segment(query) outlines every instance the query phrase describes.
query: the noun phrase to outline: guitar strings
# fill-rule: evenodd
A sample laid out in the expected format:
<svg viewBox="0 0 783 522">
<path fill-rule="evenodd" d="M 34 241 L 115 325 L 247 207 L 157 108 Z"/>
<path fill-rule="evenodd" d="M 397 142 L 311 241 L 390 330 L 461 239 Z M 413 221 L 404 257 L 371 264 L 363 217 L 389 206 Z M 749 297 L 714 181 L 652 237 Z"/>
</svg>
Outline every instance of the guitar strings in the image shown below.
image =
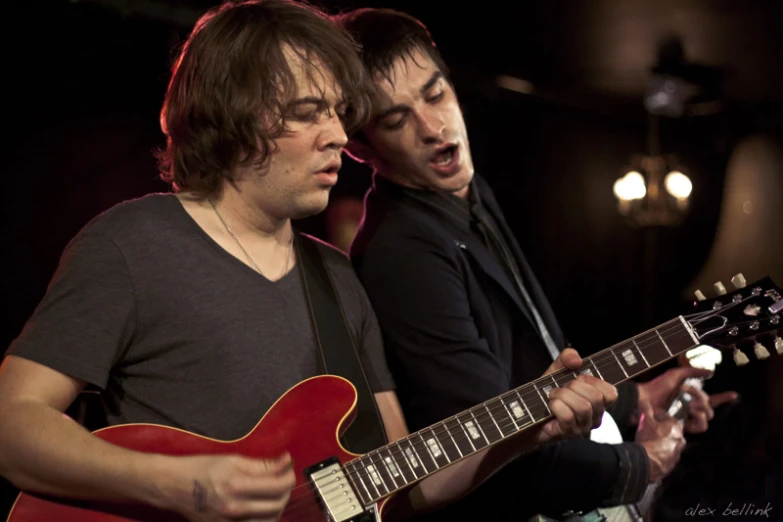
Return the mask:
<svg viewBox="0 0 783 522">
<path fill-rule="evenodd" d="M 636 339 L 651 332 L 656 332 L 656 334 L 660 336 L 665 346 L 664 336 L 671 340 L 675 335 L 688 334 L 689 340 L 693 341 L 687 328 L 681 330 L 678 327 L 682 325 L 678 317 L 664 324 L 659 327 L 640 334 L 629 340 L 624 341 L 601 351 L 588 358 L 584 358 L 587 362 L 592 363 L 594 367 L 608 360 L 616 358 L 616 354 L 613 353 L 614 350 L 627 343 L 629 343 L 636 346 L 639 351 L 641 351 L 642 347 L 649 347 L 650 345 L 658 343 L 658 339 L 653 338 L 648 341 L 642 340 L 636 343 Z M 372 454 L 375 453 L 380 456 L 380 449 L 368 453 L 361 457 L 356 458 L 343 464 L 343 469 L 347 477 L 350 478 L 360 501 L 362 496 L 361 495 L 356 479 L 369 478 L 371 473 L 356 469 L 357 463 L 367 457 L 368 457 L 371 463 L 373 462 L 372 458 Z M 302 488 L 310 485 L 306 483 L 292 489 L 291 498 L 286 509 L 286 514 L 290 513 L 294 511 L 298 511 L 302 508 L 308 507 L 303 503 L 308 502 L 313 506 L 317 505 L 309 487 L 305 492 Z M 440 424 L 444 427 L 441 433 L 450 431 L 446 424 L 450 420 L 456 420 L 456 417 L 466 413 L 464 412 L 449 419 L 440 422 L 433 426 L 410 435 L 406 438 L 386 446 L 388 448 L 393 445 L 397 445 L 399 448 L 400 442 L 407 442 L 420 459 L 419 453 L 416 449 L 416 446 L 420 444 L 429 452 L 423 442 L 419 443 L 412 440 L 415 435 L 419 435 L 419 438 L 422 438 L 421 432 L 428 430 L 432 433 L 436 433 L 437 425 Z M 575 372 L 571 372 L 568 370 L 563 369 L 547 376 L 522 386 L 525 388 L 530 387 L 534 384 L 543 379 L 550 379 L 554 381 L 559 388 L 561 382 L 558 382 L 558 377 L 562 376 L 567 372 L 572 373 L 568 377 L 572 377 Z M 379 494 L 374 500 L 375 502 L 387 496 L 400 489 L 396 484 L 392 473 L 388 473 L 395 485 L 395 489 L 391 491 L 384 481 L 380 480 L 387 490 L 386 494 L 381 494 L 379 489 L 371 482 L 374 488 Z M 725 308 L 709 313 L 701 313 L 700 322 L 702 322 L 707 319 L 724 311 L 728 308 L 733 307 L 744 302 L 747 298 L 739 302 L 740 303 L 733 302 Z M 521 397 L 520 392 L 520 388 L 515 389 L 515 390 L 505 393 L 498 397 L 502 400 L 503 397 L 515 393 Z M 411 473 L 415 478 L 403 485 L 403 487 L 418 480 L 419 478 L 415 471 L 411 467 Z M 531 422 L 517 429 L 517 431 L 522 431 L 534 424 L 535 422 Z M 526 394 L 525 397 L 529 398 L 540 394 L 536 391 Z M 671 360 L 675 355 L 670 353 L 670 356 L 665 358 L 663 361 L 659 361 L 656 365 L 668 360 Z M 294 500 L 295 496 L 301 497 L 301 493 L 308 493 L 307 497 Z M 348 471 L 346 466 L 350 464 L 354 467 L 354 471 Z M 463 439 L 467 439 L 467 435 L 465 434 L 463 429 L 462 434 L 458 434 Z M 503 436 L 503 430 L 499 428 L 499 432 L 502 436 L 501 440 L 505 439 L 508 436 Z M 369 497 L 373 497 L 369 490 L 365 485 L 365 489 L 367 492 Z M 390 455 L 394 455 L 394 449 L 389 449 L 388 451 Z M 665 326 L 670 323 L 675 323 L 672 327 L 668 328 Z M 403 450 L 398 450 L 397 455 L 403 454 Z M 410 468 L 410 463 L 407 458 L 404 459 Z M 430 453 L 430 457 L 433 459 L 433 463 L 438 464 Z M 404 480 L 406 478 L 400 470 L 400 474 Z M 425 477 L 431 473 L 429 471 L 425 471 Z M 478 405 L 467 411 L 470 411 L 482 405 Z M 673 334 L 669 334 L 673 330 L 679 330 Z M 678 350 L 678 354 L 683 352 L 687 350 Z M 488 412 L 485 416 L 490 416 L 492 412 Z M 441 466 L 437 466 L 434 471 L 441 468 Z M 507 424 L 503 427 L 509 427 L 511 424 Z M 450 434 L 450 437 L 454 440 L 454 436 Z M 456 447 L 458 448 L 456 441 L 454 441 Z M 474 415 L 474 418 L 478 419 L 478 417 Z M 571 378 L 566 379 L 570 382 Z M 545 410 L 549 411 L 548 406 Z M 543 420 L 536 421 L 539 422 L 543 422 Z M 652 367 L 648 365 L 648 369 Z M 629 375 L 626 379 L 630 379 Z M 507 409 L 505 405 L 503 409 Z M 362 483 L 364 486 L 364 482 L 362 479 Z M 616 364 L 619 361 L 615 360 Z M 488 441 L 485 435 L 484 438 Z M 514 423 L 516 429 L 516 423 Z M 491 402 L 491 400 L 486 402 Z"/>
<path fill-rule="evenodd" d="M 375 466 L 374 474 L 368 469 L 355 469 L 359 466 L 355 462 L 346 467 L 349 476 L 355 483 L 360 480 L 365 489 L 370 488 L 376 492 L 379 497 L 398 488 L 397 476 L 404 485 L 408 482 L 406 467 L 410 468 L 410 474 L 415 481 L 422 473 L 411 468 L 411 459 L 406 459 L 404 464 L 400 463 L 401 443 L 406 442 L 413 451 L 426 474 L 462 458 L 460 442 L 467 453 L 472 453 L 476 446 L 484 447 L 490 445 L 490 438 L 496 442 L 522 429 L 530 427 L 534 422 L 528 421 L 521 426 L 503 411 L 506 407 L 499 404 L 487 409 L 489 414 L 501 412 L 508 421 L 496 424 L 498 428 L 497 437 L 487 437 L 490 433 L 485 427 L 482 435 L 475 431 L 474 436 L 480 436 L 475 446 L 461 429 L 454 434 L 450 432 L 450 428 L 444 423 L 435 426 L 431 433 L 438 435 L 448 433 L 455 445 L 451 452 L 445 445 L 438 446 L 435 451 L 445 450 L 445 456 L 442 451 L 435 457 L 426 445 L 422 433 L 417 434 L 420 440 L 416 440 L 415 436 L 396 443 L 387 450 L 389 457 L 395 457 L 394 469 L 391 468 L 392 464 L 387 465 L 379 451 L 366 456 L 369 457 L 359 462 L 366 465 L 367 461 Z M 549 412 L 547 408 L 542 406 L 534 409 L 534 419 L 538 416 L 544 417 L 544 411 Z M 475 416 L 479 422 L 488 415 Z M 453 449 L 461 454 L 455 456 Z M 544 422 L 543 418 L 536 422 Z M 465 441 L 472 447 L 468 448 Z M 417 461 L 412 463 L 416 467 Z"/>
<path fill-rule="evenodd" d="M 594 368 L 607 360 L 613 359 L 619 359 L 612 351 L 626 344 L 634 345 L 641 354 L 641 349 L 648 347 L 653 344 L 658 344 L 658 340 L 654 337 L 647 340 L 641 340 L 638 342 L 635 340 L 654 331 L 659 336 L 665 347 L 664 335 L 669 340 L 673 339 L 676 335 L 688 334 L 689 342 L 693 340 L 687 328 L 680 330 L 678 327 L 683 324 L 676 318 L 664 324 L 657 328 L 649 330 L 629 340 L 624 341 L 601 351 L 590 357 L 583 358 L 588 362 L 593 364 Z M 358 484 L 356 482 L 356 478 L 370 478 L 370 473 L 361 471 L 356 469 L 357 463 L 367 457 L 369 457 L 370 463 L 373 463 L 372 457 L 372 453 L 380 454 L 381 449 L 379 449 L 347 462 L 343 465 L 343 469 L 347 477 L 350 478 L 357 493 L 359 499 L 363 502 L 362 496 L 360 492 Z M 303 503 L 308 502 L 313 506 L 317 505 L 311 493 L 305 498 L 298 498 L 294 500 L 294 496 L 301 497 L 301 493 L 309 493 L 309 490 L 306 492 L 300 489 L 309 484 L 304 484 L 296 487 L 292 491 L 291 500 L 286 511 L 287 514 L 295 511 L 299 511 L 303 508 L 308 507 Z M 404 439 L 391 444 L 385 447 L 389 448 L 393 445 L 399 446 L 400 442 L 408 442 L 420 460 L 419 452 L 415 450 L 417 445 L 420 445 L 427 449 L 423 443 L 415 442 L 411 439 L 416 435 L 423 439 L 421 431 L 429 430 L 432 434 L 436 433 L 437 425 L 440 424 L 444 427 L 441 433 L 445 432 L 449 433 L 449 429 L 446 423 L 450 420 L 456 420 L 456 417 L 465 413 L 464 411 L 451 419 L 447 419 L 433 426 L 410 435 Z M 563 369 L 536 380 L 522 387 L 528 387 L 542 380 L 553 380 L 559 388 L 561 383 L 572 380 L 573 376 L 576 372 L 572 372 L 568 370 Z M 400 489 L 395 480 L 393 475 L 381 461 L 382 469 L 385 467 L 389 477 L 395 485 L 395 489 L 391 489 L 386 485 L 386 481 L 379 475 L 382 484 L 388 492 L 382 495 L 375 484 L 371 482 L 378 495 L 374 497 L 365 486 L 368 495 L 373 501 L 371 504 L 380 500 Z M 503 431 L 497 423 L 499 434 L 503 437 L 497 441 L 505 439 L 508 436 L 512 435 L 517 431 L 522 431 L 536 423 L 531 422 L 519 428 L 514 421 L 515 431 L 508 435 L 503 435 Z M 400 475 L 404 481 L 403 487 L 419 480 L 418 474 L 411 468 L 411 473 L 415 478 L 408 482 L 403 472 L 400 470 Z M 725 310 L 724 309 L 710 313 L 702 313 L 701 322 Z M 522 391 L 518 388 L 497 397 L 502 399 L 506 395 L 510 395 L 514 393 L 522 397 L 518 392 Z M 660 361 L 653 366 L 672 359 L 675 355 L 671 353 L 666 346 L 669 355 L 664 360 Z M 436 464 L 435 472 L 442 467 L 437 462 L 434 457 L 430 454 L 434 464 Z M 524 395 L 529 398 L 540 394 L 536 391 Z M 563 377 L 566 372 L 570 373 L 565 380 L 558 381 L 558 377 Z M 458 433 L 461 439 L 467 439 L 467 436 L 462 429 L 462 433 Z M 350 464 L 354 467 L 354 471 L 348 471 L 346 466 Z M 459 448 L 454 437 L 451 433 L 450 436 L 455 443 L 455 447 Z M 388 449 L 389 455 L 394 455 L 394 449 Z M 675 323 L 671 328 L 666 328 L 669 323 Z M 678 349 L 677 354 L 682 353 L 688 349 L 682 350 Z M 742 303 L 732 303 L 730 307 L 734 306 Z M 410 466 L 410 462 L 405 458 L 407 466 Z M 425 471 L 425 477 L 431 473 L 429 471 Z M 486 416 L 492 416 L 491 412 L 487 412 Z M 403 450 L 398 450 L 397 455 L 401 454 Z M 503 427 L 510 427 L 511 425 L 507 423 Z M 469 411 L 481 406 L 479 405 L 467 411 Z M 334 489 L 323 492 L 327 494 Z M 669 333 L 673 330 L 679 330 L 674 333 Z M 535 422 L 543 422 L 543 418 L 541 420 Z M 489 442 L 485 435 L 484 439 Z M 479 418 L 474 415 L 475 420 Z M 449 461 L 448 455 L 444 453 Z M 620 362 L 615 360 L 615 364 Z M 652 367 L 648 364 L 648 369 Z M 550 410 L 547 406 L 546 411 Z M 626 379 L 631 378 L 628 375 Z M 455 460 L 461 460 L 461 457 Z M 363 479 L 361 484 L 364 485 Z M 508 409 L 504 406 L 504 410 Z M 486 402 L 491 402 L 492 400 Z M 471 446 L 476 447 L 471 444 Z"/>
<path fill-rule="evenodd" d="M 362 456 L 347 462 L 343 465 L 343 469 L 346 476 L 351 479 L 352 484 L 357 492 L 359 499 L 363 501 L 359 486 L 357 479 L 362 481 L 363 486 L 365 483 L 363 478 L 367 479 L 377 493 L 375 497 L 365 485 L 365 489 L 369 496 L 378 500 L 383 498 L 419 479 L 419 474 L 410 468 L 410 475 L 416 477 L 410 481 L 405 478 L 405 474 L 400 468 L 398 474 L 403 482 L 403 486 L 397 486 L 397 482 L 394 478 L 393 474 L 384 463 L 382 457 L 378 459 L 380 466 L 377 466 L 373 458 L 374 454 L 380 457 L 380 449 L 369 452 Z M 422 462 L 420 454 L 424 454 L 429 455 L 436 467 L 432 471 L 440 469 L 444 465 L 439 465 L 428 449 L 423 441 L 422 431 L 428 431 L 433 434 L 438 434 L 448 433 L 458 447 L 454 439 L 458 439 L 462 442 L 466 441 L 470 442 L 471 447 L 476 447 L 468 439 L 468 435 L 462 430 L 455 435 L 450 433 L 448 427 L 444 424 L 450 420 L 456 420 L 457 416 L 467 413 L 462 411 L 462 413 L 440 422 L 430 427 L 410 435 L 404 439 L 395 442 L 385 447 L 390 449 L 386 450 L 390 456 L 395 456 L 395 464 L 398 468 L 402 467 L 397 465 L 396 458 L 404 453 L 403 449 L 395 450 L 389 447 L 395 445 L 399 447 L 401 442 L 406 442 L 411 445 L 425 471 L 425 477 L 431 473 Z M 298 508 L 305 508 L 304 502 L 308 502 L 314 506 L 316 506 L 309 487 L 307 491 L 302 490 L 305 486 L 309 486 L 309 482 L 292 489 L 291 495 L 288 506 L 286 509 L 286 515 L 291 511 L 298 511 Z M 669 322 L 677 322 L 673 327 L 666 327 L 670 323 L 665 323 L 657 329 L 662 338 L 671 339 L 678 335 L 686 334 L 692 343 L 693 340 L 685 328 L 677 328 L 683 326 L 679 319 L 675 319 Z M 593 355 L 594 356 L 584 358 L 585 362 L 591 363 L 595 366 L 612 359 L 616 365 L 615 356 L 610 351 L 632 341 L 628 340 L 617 344 Z M 570 382 L 576 372 L 563 369 L 547 376 L 522 386 L 525 387 L 530 387 L 541 380 L 554 381 L 559 387 L 561 383 Z M 356 469 L 357 463 L 366 458 L 378 469 L 377 473 L 382 485 L 388 491 L 382 494 L 381 491 L 372 479 L 370 472 L 362 469 Z M 501 436 L 504 432 L 503 428 L 511 428 L 513 423 L 514 430 L 511 434 L 503 436 L 500 440 L 512 435 L 518 431 L 522 431 L 531 426 L 534 422 L 530 422 L 518 428 L 516 423 L 512 421 L 511 423 L 506 422 L 503 426 L 496 425 Z M 636 344 L 640 349 L 648 347 L 654 344 L 660 344 L 660 339 L 653 337 L 647 340 L 642 340 Z M 391 488 L 385 483 L 389 480 L 380 475 L 381 469 L 386 469 L 386 473 L 394 484 L 395 488 Z M 529 393 L 522 395 L 523 399 L 529 399 L 533 397 L 540 396 L 538 391 L 533 390 Z M 490 411 L 473 417 L 478 421 L 479 417 L 486 419 L 492 415 Z M 503 394 L 495 399 L 516 393 L 519 396 L 520 388 Z M 507 411 L 506 406 L 491 405 L 499 412 Z M 549 411 L 549 408 L 542 403 L 537 410 Z M 422 442 L 415 442 L 411 439 L 417 435 L 422 438 Z M 656 331 L 654 329 L 638 335 L 635 339 L 644 335 Z M 348 470 L 347 465 L 351 464 L 354 469 L 353 471 Z M 307 498 L 300 498 L 302 493 L 307 493 Z M 403 459 L 406 460 L 406 464 L 410 467 L 408 459 L 403 455 Z M 675 355 L 669 355 L 665 360 L 669 360 Z M 450 461 L 444 449 L 443 455 Z M 489 441 L 484 434 L 483 438 L 487 443 Z M 438 425 L 442 425 L 442 429 L 438 432 Z M 544 422 L 543 418 L 535 422 Z M 477 404 L 473 409 L 482 406 Z M 558 377 L 566 377 L 558 381 Z M 678 330 L 674 333 L 670 333 L 674 330 Z M 326 495 L 330 491 L 324 491 Z M 461 457 L 454 460 L 461 460 Z"/>
<path fill-rule="evenodd" d="M 575 373 L 578 373 L 563 369 L 547 376 L 534 381 L 514 390 L 510 391 L 458 414 L 437 423 L 432 426 L 414 433 L 404 439 L 399 440 L 392 444 L 399 447 L 401 443 L 406 442 L 412 446 L 419 462 L 422 463 L 421 455 L 427 456 L 434 462 L 436 470 L 444 465 L 438 465 L 437 457 L 434 457 L 425 444 L 422 435 L 434 435 L 438 436 L 448 434 L 450 438 L 457 439 L 461 442 L 468 441 L 471 447 L 475 447 L 469 438 L 464 429 L 457 431 L 456 434 L 452 434 L 446 424 L 450 421 L 456 421 L 460 426 L 463 422 L 456 418 L 480 408 L 487 411 L 472 415 L 477 422 L 482 422 L 491 417 L 494 421 L 494 416 L 491 410 L 495 410 L 494 414 L 502 413 L 505 418 L 512 420 L 510 422 L 506 422 L 501 419 L 502 426 L 495 421 L 494 423 L 501 436 L 506 431 L 512 431 L 509 435 L 500 437 L 496 442 L 527 428 L 536 423 L 544 422 L 551 414 L 549 407 L 545 405 L 539 391 L 534 388 L 532 384 L 539 384 L 543 380 L 549 386 L 553 380 L 559 388 L 561 384 L 572 381 Z M 538 398 L 535 405 L 531 407 L 526 404 L 529 410 L 537 420 L 533 422 L 528 421 L 522 426 L 517 429 L 517 425 L 507 410 L 503 399 L 511 397 L 516 395 L 526 402 L 534 397 Z M 386 469 L 381 451 L 388 452 L 395 460 L 395 464 L 398 468 L 402 467 L 397 464 L 397 459 L 405 450 L 395 450 L 386 446 L 372 451 L 349 462 L 359 461 L 366 459 L 378 469 L 379 474 L 381 469 Z M 623 342 L 602 351 L 589 358 L 585 358 L 586 362 L 591 362 L 595 365 L 599 366 L 607 361 L 612 360 L 614 364 L 618 364 L 614 354 L 609 351 L 626 344 Z M 660 327 L 662 331 L 657 332 L 663 337 L 670 340 L 679 335 L 687 335 L 692 344 L 693 341 L 686 329 L 676 328 L 683 325 L 677 320 L 672 320 L 677 322 L 677 326 L 665 328 L 666 323 Z M 353 472 L 349 472 L 349 476 L 353 479 L 370 477 L 371 472 L 363 470 L 354 470 Z M 646 348 L 654 344 L 659 344 L 660 342 L 656 337 L 636 343 L 639 348 Z M 485 447 L 489 445 L 489 439 L 484 435 L 482 429 L 482 437 L 488 444 L 481 447 Z M 423 440 L 415 443 L 412 439 L 418 435 Z M 446 456 L 448 463 L 452 461 L 444 451 L 441 452 Z M 389 470 L 388 474 L 396 486 L 396 481 L 393 480 L 392 474 Z M 665 360 L 669 360 L 676 355 L 667 355 Z M 396 488 L 392 490 L 382 481 L 386 489 L 392 491 L 396 490 Z M 404 455 L 403 459 L 410 467 L 410 463 Z M 374 487 L 379 494 L 383 495 L 377 487 Z M 411 470 L 414 477 L 419 475 Z M 439 444 L 437 449 L 441 450 L 442 446 Z M 428 474 L 427 467 L 422 464 Z M 374 456 L 381 457 L 374 460 Z M 672 334 L 673 329 L 677 331 Z M 377 461 L 381 466 L 376 465 Z M 463 457 L 458 457 L 456 461 Z M 523 391 L 521 388 L 527 388 Z M 461 453 L 459 449 L 457 451 Z"/>
</svg>

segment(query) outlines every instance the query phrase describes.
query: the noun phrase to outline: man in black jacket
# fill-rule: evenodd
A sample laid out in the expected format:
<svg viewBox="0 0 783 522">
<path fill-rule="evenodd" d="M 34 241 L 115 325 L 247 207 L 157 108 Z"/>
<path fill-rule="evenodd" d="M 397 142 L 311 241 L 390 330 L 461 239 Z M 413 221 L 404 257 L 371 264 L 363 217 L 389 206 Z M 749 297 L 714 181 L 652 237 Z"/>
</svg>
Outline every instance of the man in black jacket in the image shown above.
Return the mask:
<svg viewBox="0 0 783 522">
<path fill-rule="evenodd" d="M 374 168 L 373 185 L 366 196 L 364 219 L 350 250 L 352 260 L 373 304 L 382 327 L 388 359 L 410 430 L 417 430 L 536 379 L 567 344 L 549 304 L 510 230 L 488 184 L 474 172 L 464 120 L 446 67 L 425 27 L 418 20 L 399 12 L 383 9 L 362 9 L 339 16 L 338 21 L 356 38 L 376 88 L 372 121 L 348 143 L 348 152 Z M 462 502 L 442 513 L 443 517 L 466 516 L 521 519 L 539 512 L 554 514 L 638 501 L 649 483 L 661 479 L 673 469 L 685 444 L 682 426 L 662 412 L 688 376 L 706 376 L 706 372 L 690 368 L 676 368 L 645 385 L 623 384 L 612 412 L 621 428 L 638 428 L 634 442 L 604 445 L 581 438 L 552 444 L 511 464 Z M 684 431 L 705 431 L 715 404 L 734 398 L 728 393 L 711 399 L 698 390 L 690 390 L 696 397 Z"/>
</svg>

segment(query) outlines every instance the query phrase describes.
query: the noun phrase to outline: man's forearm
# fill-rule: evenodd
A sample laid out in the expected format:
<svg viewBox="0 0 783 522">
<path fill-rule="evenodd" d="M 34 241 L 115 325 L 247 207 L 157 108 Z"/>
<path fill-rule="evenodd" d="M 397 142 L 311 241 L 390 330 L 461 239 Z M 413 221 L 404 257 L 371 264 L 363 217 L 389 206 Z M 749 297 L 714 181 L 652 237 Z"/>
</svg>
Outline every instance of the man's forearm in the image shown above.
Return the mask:
<svg viewBox="0 0 783 522">
<path fill-rule="evenodd" d="M 0 425 L 0 473 L 21 490 L 57 496 L 88 499 L 136 501 L 163 507 L 167 502 L 152 478 L 165 467 L 164 456 L 135 452 L 106 442 L 94 436 L 68 417 L 45 404 L 23 401 L 5 405 L 0 412 L 3 421 Z"/>
</svg>

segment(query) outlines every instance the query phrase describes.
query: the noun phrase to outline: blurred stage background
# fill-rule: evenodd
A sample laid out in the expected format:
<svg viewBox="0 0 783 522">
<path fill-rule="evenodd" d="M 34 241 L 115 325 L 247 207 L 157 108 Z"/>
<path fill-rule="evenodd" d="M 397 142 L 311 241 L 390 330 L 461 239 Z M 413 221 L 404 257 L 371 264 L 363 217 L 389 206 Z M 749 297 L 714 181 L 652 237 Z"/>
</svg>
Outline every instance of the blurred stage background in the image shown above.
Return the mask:
<svg viewBox="0 0 783 522">
<path fill-rule="evenodd" d="M 394 7 L 414 15 L 427 24 L 450 68 L 466 117 L 476 168 L 493 186 L 508 219 L 574 345 L 587 355 L 689 311 L 694 288 L 714 295 L 711 284 L 743 271 L 749 282 L 768 274 L 783 285 L 783 8 L 779 1 L 671 0 L 482 2 L 321 0 L 329 13 L 361 6 Z M 157 119 L 176 44 L 183 40 L 197 17 L 214 2 L 203 0 L 81 0 L 6 6 L 6 23 L 20 32 L 4 31 L 5 134 L 2 218 L 4 317 L 0 345 L 7 347 L 41 298 L 66 242 L 92 217 L 120 201 L 167 188 L 158 178 L 151 151 L 164 143 Z M 783 520 L 781 473 L 783 466 L 783 356 L 775 356 L 737 369 L 728 356 L 708 385 L 708 390 L 737 389 L 743 401 L 720 409 L 707 435 L 693 437 L 659 509 L 658 520 L 686 520 L 689 507 L 717 507 L 716 520 L 728 503 L 773 504 L 772 519 Z M 676 154 L 680 168 L 693 180 L 688 209 L 677 226 L 636 226 L 620 213 L 612 187 L 635 155 L 649 153 L 651 136 L 664 154 Z M 368 170 L 347 159 L 331 200 L 361 198 L 370 181 Z M 326 220 L 322 215 L 299 223 L 303 230 L 326 239 Z M 669 115 L 651 121 L 644 98 Z M 5 515 L 15 491 L 3 483 Z"/>
</svg>

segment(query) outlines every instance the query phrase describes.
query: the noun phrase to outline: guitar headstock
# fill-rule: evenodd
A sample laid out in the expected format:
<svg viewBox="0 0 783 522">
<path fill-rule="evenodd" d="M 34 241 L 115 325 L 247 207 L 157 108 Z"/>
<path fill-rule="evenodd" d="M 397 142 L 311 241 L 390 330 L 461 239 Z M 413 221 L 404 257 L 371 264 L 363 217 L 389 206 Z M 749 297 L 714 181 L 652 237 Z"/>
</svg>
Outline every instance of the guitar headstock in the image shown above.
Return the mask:
<svg viewBox="0 0 783 522">
<path fill-rule="evenodd" d="M 779 336 L 783 328 L 783 291 L 768 277 L 747 285 L 742 274 L 738 274 L 730 280 L 736 289 L 729 293 L 721 282 L 715 283 L 716 297 L 709 299 L 698 289 L 695 293 L 697 300 L 694 304 L 697 312 L 684 316 L 702 343 L 709 346 L 723 348 L 733 348 L 735 364 L 742 366 L 750 361 L 742 349 L 751 347 L 757 359 L 765 359 L 770 357 L 770 348 L 783 356 L 783 339 Z"/>
</svg>

